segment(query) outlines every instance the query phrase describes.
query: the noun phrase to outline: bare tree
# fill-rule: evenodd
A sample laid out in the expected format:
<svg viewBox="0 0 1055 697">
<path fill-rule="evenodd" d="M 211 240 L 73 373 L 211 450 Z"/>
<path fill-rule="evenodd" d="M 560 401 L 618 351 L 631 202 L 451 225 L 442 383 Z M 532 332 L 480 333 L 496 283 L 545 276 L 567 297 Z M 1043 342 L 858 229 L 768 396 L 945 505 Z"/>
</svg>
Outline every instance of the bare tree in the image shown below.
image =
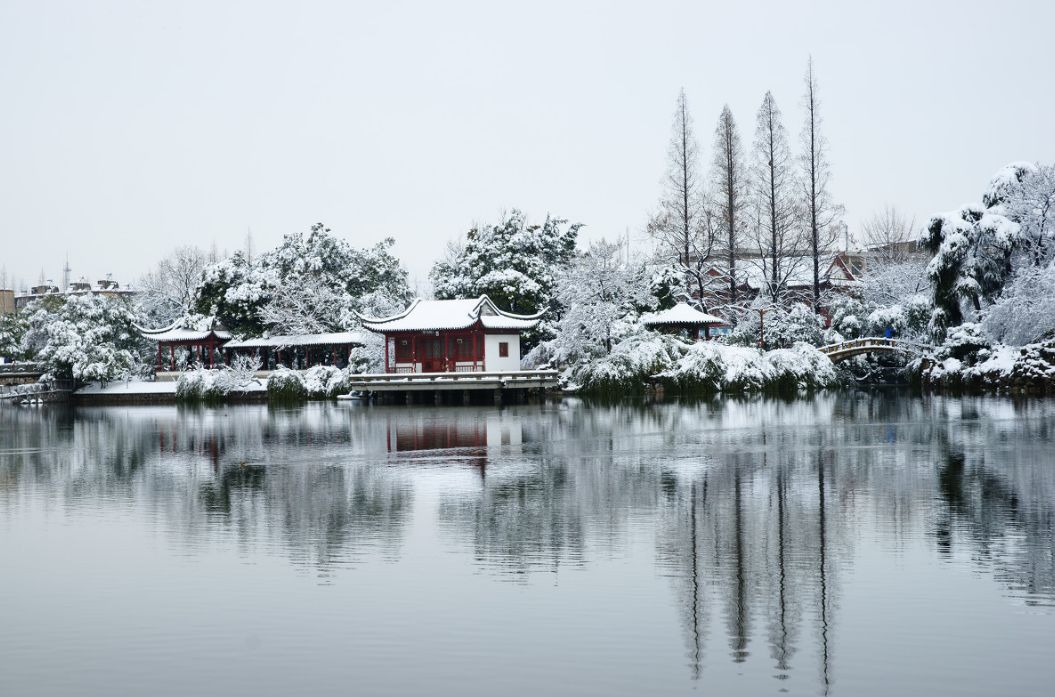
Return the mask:
<svg viewBox="0 0 1055 697">
<path fill-rule="evenodd" d="M 828 143 L 821 129 L 822 121 L 819 111 L 820 104 L 812 61 L 810 57 L 804 80 L 806 89 L 803 99 L 805 111 L 805 120 L 801 136 L 802 151 L 801 160 L 805 222 L 808 229 L 809 252 L 812 264 L 812 295 L 814 312 L 819 311 L 821 288 L 820 289 L 821 258 L 831 247 L 839 232 L 838 220 L 842 213 L 841 207 L 832 202 L 828 187 L 830 178 L 830 167 L 827 157 Z"/>
<path fill-rule="evenodd" d="M 658 253 L 664 261 L 675 266 L 684 276 L 687 287 L 703 300 L 703 293 L 710 279 L 706 272 L 714 239 L 711 217 L 706 209 L 702 181 L 699 172 L 699 149 L 696 140 L 684 90 L 678 94 L 672 137 L 669 148 L 669 168 L 664 180 L 664 191 L 659 204 L 659 212 L 649 221 L 648 232 L 658 244 Z"/>
<path fill-rule="evenodd" d="M 722 110 L 714 135 L 714 155 L 711 173 L 711 178 L 718 243 L 725 258 L 729 287 L 729 303 L 734 305 L 737 301 L 737 285 L 736 262 L 744 225 L 742 213 L 745 205 L 745 190 L 747 175 L 745 170 L 743 150 L 739 134 L 731 111 L 727 104 Z"/>
<path fill-rule="evenodd" d="M 191 246 L 184 246 L 176 249 L 168 256 L 161 260 L 156 269 L 141 279 L 138 297 L 143 312 L 153 321 L 161 323 L 168 323 L 188 313 L 194 305 L 195 292 L 202 279 L 202 273 L 209 260 L 209 256 L 199 248 Z"/>
<path fill-rule="evenodd" d="M 915 220 L 907 217 L 893 206 L 888 204 L 874 214 L 862 224 L 863 236 L 869 262 L 880 263 L 899 263 L 914 255 L 915 247 L 914 233 L 915 229 Z"/>
<path fill-rule="evenodd" d="M 767 91 L 757 114 L 752 158 L 750 211 L 753 218 L 754 237 L 759 251 L 759 261 L 764 279 L 763 294 L 778 304 L 790 276 L 801 259 L 799 255 L 800 230 L 796 214 L 795 185 L 787 134 L 782 122 L 782 115 L 771 93 Z"/>
</svg>

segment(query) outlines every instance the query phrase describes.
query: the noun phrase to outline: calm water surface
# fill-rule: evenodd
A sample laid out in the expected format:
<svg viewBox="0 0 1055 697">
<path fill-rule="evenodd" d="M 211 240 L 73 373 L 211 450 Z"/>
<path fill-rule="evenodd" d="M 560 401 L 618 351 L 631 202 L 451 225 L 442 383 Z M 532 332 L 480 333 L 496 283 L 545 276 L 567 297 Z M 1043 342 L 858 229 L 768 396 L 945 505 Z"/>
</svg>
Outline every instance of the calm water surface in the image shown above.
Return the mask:
<svg viewBox="0 0 1055 697">
<path fill-rule="evenodd" d="M 729 400 L 690 405 L 598 407 L 576 402 L 500 409 L 375 407 L 334 403 L 287 410 L 248 406 L 204 410 L 144 407 L 77 410 L 0 407 L 0 695 L 537 695 L 816 694 L 1051 695 L 1055 689 L 1055 402 L 910 397 L 894 394 L 832 395 L 794 402 Z"/>
</svg>

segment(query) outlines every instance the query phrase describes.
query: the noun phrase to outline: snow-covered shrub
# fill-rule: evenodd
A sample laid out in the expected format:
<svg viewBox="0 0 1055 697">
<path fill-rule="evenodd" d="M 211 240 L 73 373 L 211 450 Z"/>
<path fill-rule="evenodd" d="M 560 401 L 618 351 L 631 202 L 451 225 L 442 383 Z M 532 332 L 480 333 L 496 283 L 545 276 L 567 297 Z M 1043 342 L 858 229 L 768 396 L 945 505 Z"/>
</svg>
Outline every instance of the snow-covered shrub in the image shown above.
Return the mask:
<svg viewBox="0 0 1055 697">
<path fill-rule="evenodd" d="M 260 386 L 261 382 L 255 374 L 260 367 L 260 358 L 248 356 L 239 356 L 233 362 L 232 366 L 226 366 L 216 369 L 207 369 L 197 365 L 179 375 L 176 385 L 176 396 L 179 401 L 212 403 L 221 401 L 233 394 L 241 394 Z"/>
<path fill-rule="evenodd" d="M 268 398 L 273 401 L 290 402 L 301 401 L 307 398 L 307 390 L 301 373 L 281 366 L 270 374 L 267 385 Z"/>
<path fill-rule="evenodd" d="M 943 390 L 986 391 L 1010 391 L 1034 394 L 1055 393 L 1055 341 L 1018 347 L 1000 345 L 981 349 L 962 360 L 951 356 L 930 356 L 915 361 L 911 366 L 915 375 L 925 387 Z"/>
<path fill-rule="evenodd" d="M 1025 346 L 1020 349 L 1011 369 L 1011 381 L 1015 386 L 1025 388 L 1032 388 L 1036 391 L 1045 390 L 1049 392 L 1055 391 L 1055 340 L 1039 344 L 1033 344 Z"/>
<path fill-rule="evenodd" d="M 785 392 L 830 387 L 838 384 L 838 378 L 831 360 L 814 347 L 803 343 L 797 343 L 791 348 L 763 352 L 757 348 L 724 345 L 713 342 L 701 342 L 691 346 L 673 366 L 656 376 L 666 385 L 686 393 L 727 392 L 753 392 L 764 391 Z"/>
<path fill-rule="evenodd" d="M 804 343 L 798 343 L 789 349 L 778 349 L 764 354 L 773 369 L 773 379 L 778 389 L 793 390 L 814 389 L 832 387 L 838 384 L 839 378 L 831 360 L 816 348 Z"/>
<path fill-rule="evenodd" d="M 351 376 L 346 370 L 342 370 L 332 366 L 315 366 L 302 372 L 302 378 L 307 398 L 312 399 L 318 399 L 335 397 L 341 394 L 346 394 L 350 389 L 348 382 Z"/>
<path fill-rule="evenodd" d="M 623 393 L 639 393 L 653 377 L 667 370 L 690 348 L 690 344 L 677 337 L 649 332 L 641 332 L 627 337 L 615 345 L 607 356 L 581 364 L 571 371 L 570 379 L 588 391 L 611 395 Z"/>
<path fill-rule="evenodd" d="M 980 324 L 975 323 L 964 323 L 949 330 L 945 340 L 941 346 L 942 350 L 948 355 L 960 360 L 970 357 L 980 351 L 989 349 L 992 343 L 990 339 L 986 336 Z"/>
<path fill-rule="evenodd" d="M 722 345 L 715 342 L 698 342 L 691 345 L 685 353 L 671 367 L 656 375 L 668 386 L 676 388 L 683 392 L 693 392 L 704 393 L 720 391 L 724 386 L 726 378 L 727 368 L 725 356 L 738 351 L 755 351 L 755 349 Z"/>
<path fill-rule="evenodd" d="M 766 361 L 764 352 L 756 348 L 731 346 L 722 354 L 727 368 L 721 389 L 736 392 L 746 392 L 763 390 L 773 377 L 772 365 Z"/>
</svg>

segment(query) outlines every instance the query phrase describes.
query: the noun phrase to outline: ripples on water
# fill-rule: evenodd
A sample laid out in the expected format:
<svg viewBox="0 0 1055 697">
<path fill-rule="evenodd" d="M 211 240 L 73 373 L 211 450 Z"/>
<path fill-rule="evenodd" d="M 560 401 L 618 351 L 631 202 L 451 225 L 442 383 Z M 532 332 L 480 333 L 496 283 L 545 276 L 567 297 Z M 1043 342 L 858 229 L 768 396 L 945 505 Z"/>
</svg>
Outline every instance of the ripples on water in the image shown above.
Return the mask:
<svg viewBox="0 0 1055 697">
<path fill-rule="evenodd" d="M 69 410 L 0 408 L 0 685 L 0 694 L 636 694 L 1047 694 L 1055 680 L 1049 652 L 1055 635 L 1055 402 L 845 394 L 788 402 L 764 400 L 602 407 L 577 402 L 505 409 L 422 409 L 324 404 L 289 410 L 249 406 L 210 410 L 143 407 Z"/>
</svg>

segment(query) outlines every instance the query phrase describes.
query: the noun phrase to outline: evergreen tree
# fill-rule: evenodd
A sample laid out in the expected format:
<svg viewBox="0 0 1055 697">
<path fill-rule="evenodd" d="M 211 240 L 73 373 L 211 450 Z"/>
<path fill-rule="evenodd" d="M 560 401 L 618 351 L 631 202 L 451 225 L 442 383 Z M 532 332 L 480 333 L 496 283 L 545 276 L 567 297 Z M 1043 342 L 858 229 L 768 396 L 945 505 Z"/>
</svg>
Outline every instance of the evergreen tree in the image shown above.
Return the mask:
<svg viewBox="0 0 1055 697">
<path fill-rule="evenodd" d="M 486 294 L 503 310 L 519 314 L 532 314 L 545 310 L 544 326 L 559 318 L 561 307 L 555 296 L 556 279 L 566 270 L 575 257 L 577 237 L 582 224 L 568 224 L 566 220 L 547 216 L 543 225 L 529 224 L 523 212 L 514 209 L 497 224 L 477 225 L 468 231 L 463 244 L 453 246 L 449 258 L 436 263 L 429 275 L 437 299 L 470 298 Z"/>
</svg>

